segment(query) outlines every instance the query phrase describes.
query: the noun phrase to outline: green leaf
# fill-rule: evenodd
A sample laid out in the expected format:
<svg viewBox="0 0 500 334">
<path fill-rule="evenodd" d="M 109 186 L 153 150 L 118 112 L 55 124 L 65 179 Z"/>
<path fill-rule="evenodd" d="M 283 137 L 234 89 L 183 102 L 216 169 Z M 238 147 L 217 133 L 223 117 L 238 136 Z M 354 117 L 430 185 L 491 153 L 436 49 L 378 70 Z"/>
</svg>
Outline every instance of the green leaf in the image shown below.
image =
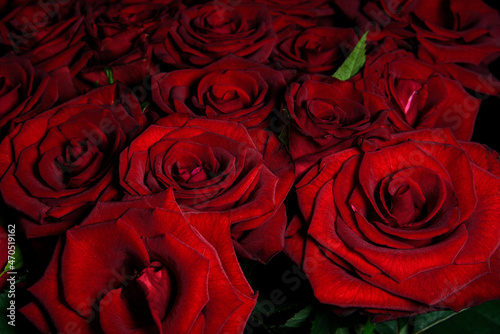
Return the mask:
<svg viewBox="0 0 500 334">
<path fill-rule="evenodd" d="M 140 104 L 141 106 L 142 113 L 143 112 L 145 112 L 146 108 L 151 104 L 147 101 L 145 101 Z"/>
<path fill-rule="evenodd" d="M 373 334 L 376 325 L 370 322 L 370 319 L 368 319 L 363 329 L 363 334 Z"/>
<path fill-rule="evenodd" d="M 299 328 L 303 326 L 306 323 L 310 316 L 313 309 L 311 305 L 308 305 L 307 307 L 303 309 L 298 312 L 282 326 L 280 327 L 291 328 Z"/>
<path fill-rule="evenodd" d="M 455 316 L 457 313 L 453 311 L 435 311 L 437 312 L 432 312 L 416 316 L 413 318 L 414 324 L 414 332 L 418 333 L 426 330 L 438 324 L 439 323 L 447 320 L 453 316 Z"/>
<path fill-rule="evenodd" d="M 336 71 L 331 77 L 344 81 L 348 80 L 358 73 L 364 65 L 366 60 L 366 40 L 368 32 L 366 32 L 360 39 L 355 47 L 351 53 L 344 62 Z"/>
<path fill-rule="evenodd" d="M 109 84 L 113 84 L 115 82 L 114 80 L 113 73 L 111 68 L 107 66 L 107 67 L 104 68 L 104 70 L 105 74 L 108 79 Z"/>
<path fill-rule="evenodd" d="M 282 143 L 286 145 L 287 147 L 289 144 L 289 125 L 286 125 L 281 132 L 278 137 Z"/>
<path fill-rule="evenodd" d="M 487 302 L 475 307 L 464 310 L 458 313 L 454 313 L 451 317 L 446 318 L 445 320 L 432 325 L 417 332 L 417 333 L 430 334 L 450 333 L 471 334 L 487 334 L 500 333 L 500 300 L 493 301 Z"/>
<path fill-rule="evenodd" d="M 408 334 L 410 333 L 410 329 L 409 318 L 401 318 L 397 320 L 397 333 L 400 334 Z"/>
<path fill-rule="evenodd" d="M 387 322 L 376 323 L 375 332 L 379 334 L 392 334 L 396 333 L 397 329 L 397 322 L 395 321 L 385 321 Z"/>
<path fill-rule="evenodd" d="M 375 332 L 379 334 L 407 334 L 411 333 L 410 327 L 409 318 L 400 318 L 400 319 L 388 321 L 387 322 L 377 323 L 375 328 Z"/>
<path fill-rule="evenodd" d="M 288 148 L 289 142 L 290 124 L 288 121 L 284 126 L 281 132 L 278 137 L 282 143 L 286 145 Z M 287 120 L 291 119 L 290 118 L 290 116 L 286 107 L 285 106 L 282 110 L 282 111 L 285 115 Z"/>
<path fill-rule="evenodd" d="M 24 263 L 21 251 L 17 244 L 16 244 L 14 253 L 11 258 L 9 258 L 7 263 L 2 272 L 0 275 L 0 277 L 4 275 L 6 272 L 10 271 L 14 271 L 23 267 Z"/>
<path fill-rule="evenodd" d="M 343 328 L 337 328 L 336 324 L 332 320 L 331 322 L 332 317 L 332 313 L 325 310 L 318 310 L 312 323 L 311 334 L 343 334 L 342 332 Z M 346 333 L 349 333 L 348 329 Z"/>
</svg>

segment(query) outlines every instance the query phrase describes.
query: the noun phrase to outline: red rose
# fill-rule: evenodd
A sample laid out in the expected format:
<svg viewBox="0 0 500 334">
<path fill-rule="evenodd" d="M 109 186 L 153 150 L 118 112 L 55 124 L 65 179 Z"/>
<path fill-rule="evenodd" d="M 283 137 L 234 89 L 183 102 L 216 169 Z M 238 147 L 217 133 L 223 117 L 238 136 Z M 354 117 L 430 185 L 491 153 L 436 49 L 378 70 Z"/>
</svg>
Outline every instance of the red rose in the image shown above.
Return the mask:
<svg viewBox="0 0 500 334">
<path fill-rule="evenodd" d="M 100 203 L 83 225 L 67 231 L 66 238 L 61 240 L 44 275 L 30 290 L 37 300 L 20 310 L 41 332 L 50 332 L 52 327 L 58 332 L 68 332 L 78 329 L 80 333 L 94 333 L 98 331 L 108 333 L 243 333 L 243 327 L 255 304 L 256 297 L 243 276 L 229 239 L 229 223 L 222 220 L 210 222 L 210 228 L 213 232 L 204 237 L 187 222 L 170 196 L 156 198 L 152 204 L 144 199 L 111 203 Z"/>
<path fill-rule="evenodd" d="M 190 216 L 209 214 L 229 216 L 232 226 L 232 237 L 237 241 L 236 246 L 241 253 L 248 257 L 266 261 L 282 249 L 286 219 L 285 209 L 283 202 L 294 181 L 293 165 L 289 156 L 276 137 L 272 134 L 260 129 L 248 130 L 240 124 L 231 122 L 201 119 L 190 119 L 184 114 L 173 114 L 150 126 L 125 149 L 120 157 L 120 182 L 126 192 L 133 195 L 146 196 L 172 189 L 177 203 Z"/>
<path fill-rule="evenodd" d="M 130 53 L 123 56 L 109 63 L 100 63 L 97 58 L 93 58 L 89 62 L 77 75 L 75 79 L 75 84 L 79 90 L 85 92 L 97 86 L 103 86 L 109 84 L 109 79 L 107 75 L 107 70 L 110 70 L 113 76 L 113 80 L 132 88 L 137 95 L 145 98 L 146 94 L 144 90 L 145 85 L 150 76 L 159 73 L 159 67 L 152 59 L 152 50 L 144 51 L 140 49 L 136 49 Z"/>
<path fill-rule="evenodd" d="M 383 96 L 369 92 L 356 89 L 352 82 L 334 80 L 329 83 L 307 80 L 302 83 L 292 83 L 289 87 L 285 96 L 287 108 L 292 120 L 290 129 L 289 142 L 290 151 L 295 163 L 297 175 L 300 175 L 324 156 L 362 143 L 367 144 L 371 138 L 387 138 L 390 133 L 387 121 L 387 116 L 392 108 L 388 100 Z"/>
<path fill-rule="evenodd" d="M 458 139 L 467 140 L 471 138 L 477 113 L 481 101 L 468 94 L 460 83 L 441 74 L 434 66 L 416 59 L 412 54 L 385 43 L 377 54 L 368 56 L 366 64 L 360 76 L 354 78 L 356 86 L 360 89 L 371 91 L 387 96 L 391 101 L 394 108 L 390 113 L 389 118 L 395 130 L 399 132 L 425 128 L 450 128 Z"/>
<path fill-rule="evenodd" d="M 486 66 L 500 55 L 500 16 L 497 10 L 491 8 L 482 1 L 470 2 L 466 0 L 448 1 L 421 0 L 417 2 L 412 13 L 411 26 L 415 32 L 418 45 L 418 52 L 419 58 L 436 64 L 443 72 L 460 81 L 465 87 L 486 94 L 496 95 L 500 93 L 500 82 L 491 76 Z M 435 9 L 430 11 L 429 7 Z"/>
<path fill-rule="evenodd" d="M 58 79 L 59 101 L 65 101 L 74 97 L 78 94 L 72 81 L 77 72 L 85 65 L 92 54 L 83 40 L 85 33 L 84 21 L 79 3 L 74 1 L 48 2 L 39 1 L 35 3 L 25 4 L 21 3 L 0 21 L 0 45 L 9 50 L 30 60 L 36 67 L 49 73 Z"/>
<path fill-rule="evenodd" d="M 86 16 L 90 44 L 95 51 L 95 55 L 78 74 L 80 90 L 88 90 L 97 84 L 102 85 L 107 83 L 107 78 L 105 74 L 105 67 L 112 70 L 114 79 L 130 87 L 141 85 L 145 77 L 159 72 L 158 65 L 152 58 L 152 48 L 149 44 L 149 37 L 161 23 L 167 19 L 171 10 L 169 4 L 173 1 L 167 0 L 154 1 L 141 3 L 126 1 L 105 3 L 105 5 L 94 6 L 89 9 Z"/>
<path fill-rule="evenodd" d="M 500 298 L 500 248 L 500 222 L 497 217 L 500 207 L 500 163 L 497 155 L 477 144 L 456 141 L 449 129 L 413 131 L 395 135 L 378 150 L 366 152 L 353 148 L 325 157 L 317 167 L 311 169 L 296 186 L 300 208 L 307 224 L 295 218 L 287 232 L 286 252 L 302 266 L 312 285 L 315 295 L 321 302 L 344 308 L 360 308 L 378 314 L 378 320 L 410 315 L 446 308 L 457 311 L 491 299 Z"/>
<path fill-rule="evenodd" d="M 152 92 L 153 100 L 165 113 L 183 113 L 196 117 L 202 117 L 212 119 L 228 120 L 240 123 L 248 127 L 256 126 L 263 122 L 273 109 L 280 110 L 282 98 L 286 85 L 282 74 L 266 66 L 251 62 L 232 55 L 228 55 L 222 59 L 202 69 L 190 69 L 174 71 L 157 75 L 152 78 Z"/>
<path fill-rule="evenodd" d="M 419 43 L 419 47 L 431 56 L 435 63 L 461 63 L 478 64 L 490 61 L 500 54 L 500 17 L 498 11 L 488 6 L 482 1 L 471 2 L 466 0 L 447 1 L 443 0 L 419 0 L 412 11 L 411 27 L 415 30 L 417 39 Z"/>
<path fill-rule="evenodd" d="M 122 86 L 112 85 L 95 90 L 25 121 L 10 132 L 0 145 L 0 190 L 6 203 L 20 212 L 23 218 L 21 222 L 29 238 L 61 233 L 80 220 L 82 215 L 98 200 L 107 200 L 116 196 L 117 190 L 114 183 L 116 175 L 115 171 L 118 155 L 132 137 L 136 135 L 145 124 L 145 117 L 135 96 Z"/>
<path fill-rule="evenodd" d="M 483 93 L 494 95 L 500 93 L 500 82 L 490 75 L 487 65 L 500 55 L 500 17 L 497 10 L 491 8 L 482 1 L 455 0 L 457 1 L 439 0 L 401 1 L 383 0 L 371 1 L 364 5 L 355 6 L 345 0 L 337 0 L 349 17 L 354 18 L 360 31 L 373 31 L 368 36 L 368 40 L 381 40 L 388 35 L 400 40 L 399 43 L 406 44 L 405 48 L 414 50 L 418 58 L 436 66 L 442 72 L 461 82 L 467 88 Z"/>
<path fill-rule="evenodd" d="M 304 28 L 316 26 L 321 19 L 331 19 L 331 17 L 334 13 L 334 11 L 327 0 L 294 0 L 290 1 L 284 0 L 258 0 L 254 2 L 265 4 L 268 7 L 273 19 L 274 30 L 278 32 L 294 24 Z"/>
<path fill-rule="evenodd" d="M 174 0 L 158 0 L 146 2 L 132 2 L 128 1 L 110 2 L 100 6 L 95 6 L 88 13 L 86 18 L 87 23 L 90 27 L 89 32 L 95 45 L 101 62 L 108 63 L 113 61 L 131 52 L 139 47 L 144 47 L 149 37 L 156 29 L 168 16 L 170 10 L 169 5 Z"/>
<path fill-rule="evenodd" d="M 194 67 L 206 65 L 231 53 L 240 57 L 261 63 L 267 60 L 275 44 L 276 36 L 272 26 L 272 21 L 266 6 L 261 4 L 247 3 L 233 6 L 216 1 L 194 6 L 180 11 L 180 17 L 176 20 L 167 21 L 152 37 L 155 55 L 164 62 L 180 67 Z"/>
<path fill-rule="evenodd" d="M 57 86 L 55 83 L 55 79 L 43 71 L 35 69 L 29 60 L 21 58 L 12 54 L 8 54 L 0 58 L 0 130 L 5 130 L 12 119 L 18 118 L 28 114 L 32 115 L 44 111 L 54 104 L 58 98 Z"/>
<path fill-rule="evenodd" d="M 297 69 L 309 73 L 318 73 L 333 74 L 346 58 L 349 52 L 355 45 L 357 41 L 356 35 L 353 29 L 347 28 L 321 27 L 315 27 L 302 30 L 296 30 L 286 34 L 278 42 L 271 58 L 283 67 Z"/>
</svg>

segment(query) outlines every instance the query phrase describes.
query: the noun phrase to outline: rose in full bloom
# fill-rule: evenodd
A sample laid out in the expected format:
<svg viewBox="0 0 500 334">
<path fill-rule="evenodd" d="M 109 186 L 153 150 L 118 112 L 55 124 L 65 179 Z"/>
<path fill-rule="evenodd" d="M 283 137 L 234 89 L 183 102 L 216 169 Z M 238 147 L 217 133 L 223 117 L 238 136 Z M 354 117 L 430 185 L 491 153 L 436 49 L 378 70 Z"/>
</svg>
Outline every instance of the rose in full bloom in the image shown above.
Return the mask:
<svg viewBox="0 0 500 334">
<path fill-rule="evenodd" d="M 288 154 L 275 135 L 259 128 L 248 130 L 242 125 L 232 122 L 203 119 L 190 119 L 187 115 L 177 113 L 161 119 L 155 124 L 150 126 L 123 151 L 120 157 L 120 184 L 128 194 L 139 196 L 148 196 L 172 189 L 176 200 L 182 210 L 189 216 L 208 214 L 228 216 L 231 222 L 232 236 L 239 252 L 246 257 L 266 261 L 283 248 L 286 214 L 283 202 L 291 187 L 294 180 L 293 164 Z"/>
<path fill-rule="evenodd" d="M 385 96 L 357 89 L 352 82 L 335 80 L 325 81 L 306 80 L 302 83 L 292 83 L 289 87 L 285 96 L 287 109 L 292 121 L 290 126 L 289 143 L 290 151 L 295 163 L 297 175 L 301 175 L 309 167 L 314 164 L 322 157 L 341 150 L 357 145 L 368 145 L 371 138 L 387 138 L 390 133 L 387 117 L 392 108 Z"/>
<path fill-rule="evenodd" d="M 179 67 L 197 67 L 206 65 L 230 53 L 259 63 L 266 62 L 276 42 L 276 34 L 273 29 L 271 17 L 266 6 L 262 4 L 245 3 L 232 6 L 221 1 L 215 1 L 190 7 L 181 11 L 179 19 L 173 19 L 165 22 L 151 38 L 154 48 L 155 55 L 164 62 Z"/>
<path fill-rule="evenodd" d="M 273 109 L 280 110 L 282 97 L 286 88 L 286 84 L 282 74 L 268 67 L 232 55 L 228 55 L 222 59 L 202 69 L 189 69 L 173 71 L 156 75 L 152 79 L 152 92 L 153 100 L 166 114 L 177 113 L 183 113 L 195 117 L 224 120 L 228 120 L 240 123 L 248 127 L 256 126 L 263 122 Z"/>
<path fill-rule="evenodd" d="M 170 196 L 161 196 L 149 202 L 145 199 L 99 204 L 82 225 L 69 230 L 59 243 L 44 276 L 30 290 L 37 300 L 20 310 L 41 332 L 51 332 L 51 327 L 58 332 L 68 332 L 78 329 L 79 333 L 242 333 L 246 322 L 255 304 L 256 297 L 244 277 L 230 242 L 228 222 L 218 221 L 209 222 L 212 231 L 207 238 L 188 223 Z"/>
<path fill-rule="evenodd" d="M 488 75 L 487 65 L 500 55 L 500 16 L 497 10 L 488 6 L 482 1 L 470 2 L 466 0 L 447 1 L 443 0 L 422 0 L 417 2 L 413 11 L 411 25 L 415 32 L 418 43 L 418 52 L 419 58 L 440 65 L 441 70 L 456 79 L 462 82 L 465 87 L 487 94 L 496 95 L 500 93 L 500 82 Z M 436 8 L 430 11 L 429 8 Z"/>
<path fill-rule="evenodd" d="M 108 200 L 117 196 L 116 171 L 118 155 L 127 144 L 147 123 L 136 97 L 122 85 L 111 85 L 92 91 L 20 123 L 0 144 L 0 191 L 6 203 L 20 213 L 21 223 L 28 237 L 34 237 L 58 234 L 80 221 L 82 217 L 97 200 Z"/>
<path fill-rule="evenodd" d="M 497 154 L 478 144 L 457 141 L 448 129 L 437 129 L 407 132 L 395 135 L 377 150 L 364 152 L 357 148 L 348 149 L 326 157 L 306 174 L 297 185 L 297 194 L 304 221 L 299 218 L 293 220 L 287 231 L 286 252 L 301 265 L 311 284 L 316 296 L 321 302 L 343 308 L 360 308 L 379 315 L 378 320 L 404 316 L 447 308 L 457 311 L 491 299 L 500 298 L 500 237 L 500 222 L 497 217 L 500 207 L 500 162 Z"/>
<path fill-rule="evenodd" d="M 27 114 L 35 114 L 46 110 L 54 104 L 59 97 L 57 87 L 54 78 L 45 72 L 34 68 L 29 60 L 10 54 L 0 57 L 0 136 L 2 135 L 4 127 L 8 128 L 10 123 L 13 119 L 21 117 Z"/>
<path fill-rule="evenodd" d="M 459 81 L 467 88 L 486 94 L 497 95 L 500 91 L 500 82 L 491 76 L 487 66 L 500 55 L 500 16 L 497 10 L 490 7 L 482 1 L 454 0 L 428 0 L 410 1 L 376 0 L 365 2 L 342 0 L 334 0 L 349 18 L 355 22 L 357 27 L 362 31 L 371 30 L 367 40 L 381 41 L 388 36 L 398 39 L 401 45 L 414 51 L 418 58 L 428 63 L 433 64 L 442 72 Z"/>
<path fill-rule="evenodd" d="M 76 96 L 77 92 L 72 81 L 77 72 L 84 67 L 92 54 L 84 40 L 85 34 L 84 18 L 82 12 L 82 3 L 74 0 L 60 2 L 56 1 L 47 2 L 39 1 L 26 4 L 20 3 L 9 13 L 0 20 L 0 45 L 5 49 L 27 58 L 38 68 L 58 77 L 58 88 L 60 99 L 65 101 Z"/>
<path fill-rule="evenodd" d="M 480 104 L 480 100 L 469 94 L 464 88 L 461 83 L 444 75 L 434 66 L 419 60 L 411 53 L 397 48 L 389 41 L 380 48 L 379 52 L 369 56 L 361 75 L 354 78 L 356 87 L 361 90 L 366 90 L 387 96 L 391 100 L 393 108 L 389 116 L 390 121 L 395 131 L 409 131 L 414 129 L 447 127 L 451 129 L 456 137 L 461 140 L 467 140 L 471 138 Z"/>
<path fill-rule="evenodd" d="M 498 11 L 488 6 L 482 1 L 471 2 L 464 0 L 447 1 L 443 0 L 419 0 L 411 11 L 411 26 L 415 30 L 420 49 L 428 54 L 435 63 L 464 63 L 477 65 L 481 63 L 490 61 L 500 53 L 500 16 Z"/>
<path fill-rule="evenodd" d="M 333 74 L 346 58 L 349 52 L 355 45 L 357 41 L 357 37 L 354 29 L 348 28 L 324 27 L 314 27 L 306 29 L 297 29 L 282 35 L 278 42 L 271 58 L 282 67 L 286 68 L 297 69 L 307 73 L 316 73 Z"/>
</svg>

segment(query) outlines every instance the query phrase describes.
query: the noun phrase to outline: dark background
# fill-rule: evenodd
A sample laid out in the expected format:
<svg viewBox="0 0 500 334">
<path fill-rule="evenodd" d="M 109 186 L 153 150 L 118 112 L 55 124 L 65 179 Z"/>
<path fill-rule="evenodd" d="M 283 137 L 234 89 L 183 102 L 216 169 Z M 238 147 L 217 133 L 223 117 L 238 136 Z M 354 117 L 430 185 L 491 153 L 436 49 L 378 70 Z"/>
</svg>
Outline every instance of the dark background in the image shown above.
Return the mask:
<svg viewBox="0 0 500 334">
<path fill-rule="evenodd" d="M 500 98 L 498 97 L 489 96 L 482 101 L 480 110 L 477 117 L 473 136 L 471 140 L 477 142 L 487 145 L 497 151 L 500 151 Z M 500 59 L 498 59 L 490 65 L 490 69 L 496 78 L 500 80 Z M 484 0 L 488 5 L 497 9 L 498 11 L 500 8 L 500 0 Z"/>
</svg>

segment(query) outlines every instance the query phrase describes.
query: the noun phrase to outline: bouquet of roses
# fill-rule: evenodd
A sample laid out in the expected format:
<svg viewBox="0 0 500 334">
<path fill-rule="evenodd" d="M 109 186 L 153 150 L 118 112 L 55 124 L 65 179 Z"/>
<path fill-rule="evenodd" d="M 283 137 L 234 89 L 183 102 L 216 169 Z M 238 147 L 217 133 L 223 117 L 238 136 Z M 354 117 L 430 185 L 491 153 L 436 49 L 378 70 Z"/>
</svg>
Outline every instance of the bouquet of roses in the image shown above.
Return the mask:
<svg viewBox="0 0 500 334">
<path fill-rule="evenodd" d="M 255 0 L 182 1 L 178 0 L 0 0 L 0 295 L 1 333 L 399 333 L 422 332 L 467 309 L 488 320 L 482 324 L 472 321 L 474 329 L 494 332 L 500 329 L 500 209 L 500 149 L 475 122 L 479 111 L 499 107 L 488 103 L 500 95 L 500 83 L 490 71 L 500 52 L 500 14 L 483 1 L 453 0 Z"/>
</svg>

